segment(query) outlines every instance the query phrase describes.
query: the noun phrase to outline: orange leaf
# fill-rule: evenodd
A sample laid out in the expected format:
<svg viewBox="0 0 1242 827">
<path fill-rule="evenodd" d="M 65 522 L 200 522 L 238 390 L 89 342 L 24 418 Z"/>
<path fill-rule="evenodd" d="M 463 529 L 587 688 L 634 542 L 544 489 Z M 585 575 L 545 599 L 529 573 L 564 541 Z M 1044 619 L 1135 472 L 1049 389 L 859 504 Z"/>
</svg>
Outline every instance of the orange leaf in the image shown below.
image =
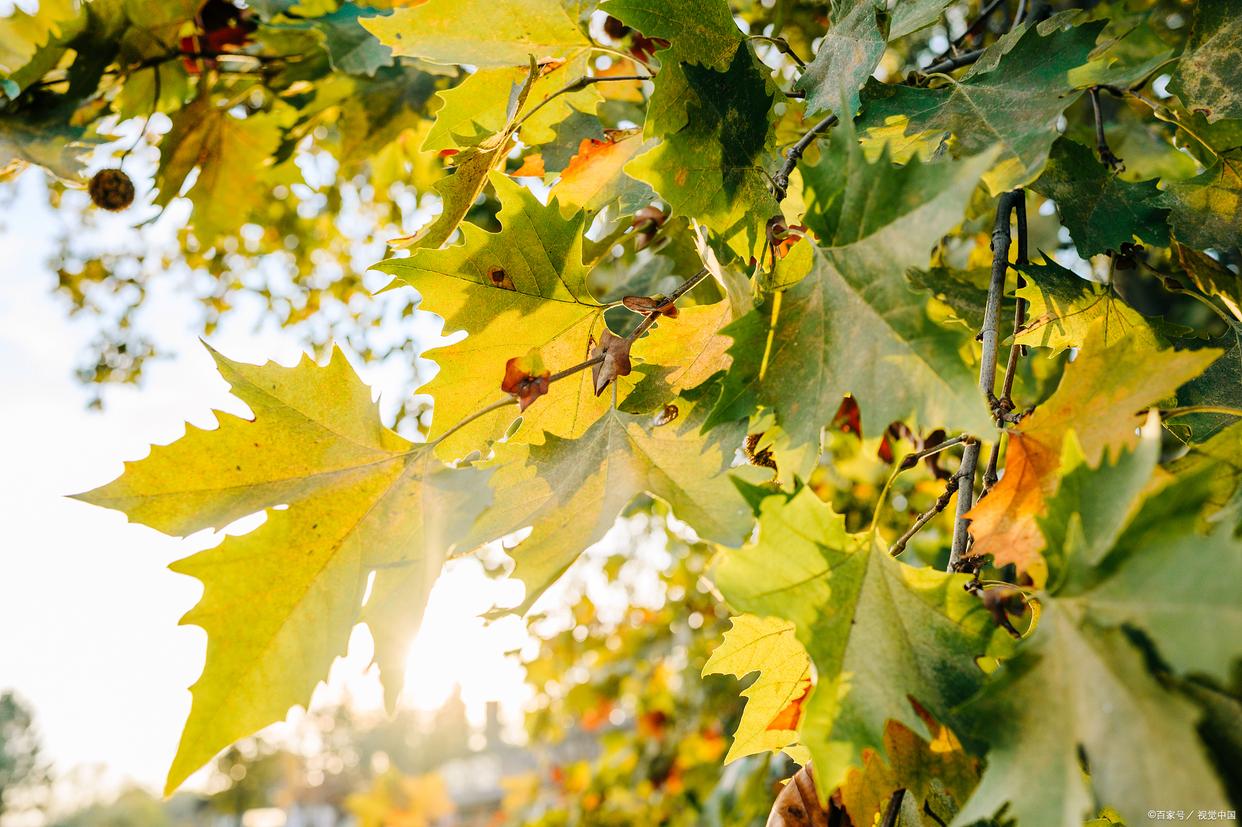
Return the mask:
<svg viewBox="0 0 1242 827">
<path fill-rule="evenodd" d="M 811 682 L 807 681 L 801 693 L 796 697 L 775 716 L 765 728 L 769 731 L 796 731 L 802 714 L 805 701 L 811 689 Z"/>
</svg>

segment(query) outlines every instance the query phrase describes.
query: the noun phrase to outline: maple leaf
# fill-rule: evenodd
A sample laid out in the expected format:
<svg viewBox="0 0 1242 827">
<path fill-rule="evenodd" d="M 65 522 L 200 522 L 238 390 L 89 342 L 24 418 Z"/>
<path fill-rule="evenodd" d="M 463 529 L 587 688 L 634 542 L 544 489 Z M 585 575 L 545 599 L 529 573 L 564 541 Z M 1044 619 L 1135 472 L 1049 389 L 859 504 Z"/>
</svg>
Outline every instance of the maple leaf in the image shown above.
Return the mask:
<svg viewBox="0 0 1242 827">
<path fill-rule="evenodd" d="M 1199 249 L 1238 250 L 1242 245 L 1242 232 L 1238 231 L 1242 223 L 1242 149 L 1235 149 L 1221 154 L 1203 173 L 1189 180 L 1172 182 L 1164 194 L 1163 205 L 1170 209 L 1170 222 L 1178 239 Z"/>
<path fill-rule="evenodd" d="M 721 331 L 733 319 L 733 308 L 727 300 L 708 305 L 699 305 L 680 309 L 675 323 L 657 324 L 652 335 L 642 337 L 633 344 L 633 354 L 645 364 L 663 370 L 659 381 L 674 394 L 702 385 L 715 374 L 730 367 L 733 358 L 727 352 L 732 339 Z"/>
<path fill-rule="evenodd" d="M 892 422 L 939 423 L 981 434 L 992 427 L 974 375 L 959 353 L 970 337 L 963 330 L 940 327 L 926 314 L 924 297 L 912 290 L 902 275 L 907 268 L 926 264 L 932 244 L 961 220 L 961 213 L 990 157 L 927 165 L 916 162 L 896 168 L 885 159 L 868 165 L 856 144 L 841 132 L 820 164 L 806 171 L 809 192 L 806 222 L 827 247 L 815 248 L 809 276 L 723 330 L 734 339 L 733 362 L 709 424 L 750 416 L 759 405 L 773 410 L 777 422 L 798 445 L 818 446 L 820 432 L 845 395 L 851 394 L 861 407 L 863 434 L 877 435 Z"/>
<path fill-rule="evenodd" d="M 742 611 L 792 622 L 815 667 L 816 681 L 805 705 L 800 737 L 811 753 L 820 791 L 830 790 L 843 781 L 850 767 L 860 765 L 865 748 L 884 753 L 884 729 L 891 718 L 922 734 L 927 728 L 908 701 L 913 698 L 937 718 L 971 695 L 984 677 L 973 660 L 984 651 L 995 628 L 984 607 L 964 590 L 965 577 L 902 564 L 863 536 L 846 533 L 844 519 L 805 487 L 793 496 L 770 496 L 761 501 L 758 541 L 741 549 L 722 552 L 712 567 L 711 577 L 730 605 Z"/>
<path fill-rule="evenodd" d="M 411 57 L 444 64 L 467 64 L 482 68 L 523 66 L 530 60 L 568 59 L 590 46 L 590 42 L 568 15 L 559 0 L 513 0 L 499 16 L 495 4 L 489 0 L 428 0 L 422 4 L 397 8 L 390 15 L 361 19 L 362 25 L 398 56 Z"/>
<path fill-rule="evenodd" d="M 434 187 L 441 200 L 441 213 L 436 219 L 411 236 L 393 240 L 390 245 L 400 247 L 414 246 L 437 249 L 453 235 L 488 182 L 490 173 L 503 159 L 511 147 L 514 132 L 518 126 L 518 114 L 523 108 L 538 75 L 538 70 L 532 58 L 525 80 L 511 89 L 504 127 L 494 134 L 482 139 L 457 155 L 453 174 L 438 182 Z"/>
<path fill-rule="evenodd" d="M 874 824 L 886 808 L 894 792 L 900 788 L 905 790 L 902 803 L 903 812 L 909 808 L 921 816 L 929 812 L 936 821 L 923 820 L 914 822 L 929 827 L 935 823 L 946 824 L 977 785 L 979 774 L 976 759 L 966 752 L 951 731 L 924 715 L 920 715 L 935 735 L 930 742 L 896 721 L 890 721 L 885 729 L 883 754 L 870 750 L 865 751 L 862 766 L 850 770 L 840 789 L 842 802 L 853 823 L 859 825 Z"/>
<path fill-rule="evenodd" d="M 1080 255 L 1086 257 L 1107 251 L 1122 251 L 1122 245 L 1137 240 L 1157 245 L 1168 245 L 1168 211 L 1161 206 L 1162 196 L 1154 180 L 1135 183 L 1123 181 L 1096 159 L 1089 148 L 1062 137 L 1052 147 L 1047 167 L 1031 188 L 1055 202 L 1063 224 L 1069 232 Z"/>
<path fill-rule="evenodd" d="M 765 168 L 773 165 L 772 129 L 769 112 L 780 96 L 765 73 L 758 68 L 748 48 L 738 48 L 725 72 L 690 64 L 680 66 L 686 80 L 688 124 L 624 166 L 626 174 L 649 185 L 679 213 L 692 216 L 722 236 L 739 255 L 756 257 L 766 238 L 763 229 L 768 218 L 780 211 L 769 189 Z"/>
<path fill-rule="evenodd" d="M 550 192 L 550 197 L 558 200 L 564 211 L 581 209 L 589 213 L 594 213 L 619 200 L 618 211 L 626 214 L 651 201 L 653 195 L 649 187 L 631 178 L 622 171 L 625 164 L 637 154 L 652 147 L 652 142 L 644 142 L 638 130 L 609 134 L 604 140 L 584 139 Z"/>
<path fill-rule="evenodd" d="M 159 191 L 155 202 L 164 207 L 178 195 L 191 171 L 198 167 L 198 175 L 186 196 L 194 203 L 191 225 L 201 240 L 209 244 L 218 234 L 236 230 L 259 204 L 265 190 L 260 184 L 267 159 L 275 152 L 281 138 L 277 117 L 271 114 L 254 114 L 238 119 L 206 97 L 199 97 L 176 113 L 170 130 L 161 141 L 162 151 L 155 181 Z"/>
<path fill-rule="evenodd" d="M 746 703 L 729 751 L 725 758 L 726 764 L 744 756 L 789 748 L 795 742 L 803 705 L 811 686 L 809 656 L 796 637 L 794 623 L 776 618 L 739 615 L 731 619 L 731 627 L 704 665 L 702 675 L 729 675 L 741 679 L 757 671 L 758 677 L 742 693 Z"/>
<path fill-rule="evenodd" d="M 1029 282 L 1015 292 L 1017 297 L 1027 301 L 1027 321 L 1015 338 L 1018 344 L 1051 349 L 1053 356 L 1069 348 L 1082 347 L 1093 326 L 1100 325 L 1103 345 L 1116 342 L 1128 335 L 1134 328 L 1145 329 L 1150 326 L 1143 317 L 1117 297 L 1112 287 L 1087 281 L 1046 256 L 1044 262 L 1019 265 L 1020 270 Z"/>
<path fill-rule="evenodd" d="M 169 793 L 225 746 L 285 717 L 290 706 L 306 703 L 336 656 L 343 654 L 359 613 L 369 571 L 383 567 L 405 580 L 399 629 L 380 624 L 374 629 L 380 665 L 390 700 L 400 691 L 405 651 L 425 604 L 426 594 L 457 537 L 462 537 L 489 500 L 485 470 L 447 468 L 434 459 L 429 447 L 413 445 L 381 425 L 371 394 L 338 350 L 323 368 L 306 359 L 294 367 L 245 365 L 211 352 L 234 394 L 252 410 L 252 420 L 221 413 L 217 430 L 189 428 L 183 438 L 127 465 L 119 479 L 76 498 L 126 513 L 130 519 L 172 535 L 185 536 L 205 528 L 219 529 L 243 516 L 263 511 L 268 519 L 258 528 L 173 564 L 172 569 L 203 581 L 204 597 L 182 620 L 208 631 L 205 671 L 192 688 L 193 704 L 167 782 Z"/>
<path fill-rule="evenodd" d="M 1042 563 L 1039 553 L 1044 544 L 1036 522 L 1057 485 L 1063 439 L 1070 428 L 1074 428 L 1087 461 L 1097 465 L 1104 454 L 1134 443 L 1137 412 L 1173 394 L 1180 385 L 1202 372 L 1221 353 L 1217 350 L 1177 351 L 1162 349 L 1159 339 L 1149 327 L 1131 327 L 1128 335 L 1109 338 L 1102 320 L 1089 327 L 1080 356 L 1068 366 L 1056 391 L 1009 435 L 1005 476 L 968 514 L 973 541 L 971 556 L 992 555 L 995 565 L 1015 564 L 1021 572 L 1036 570 Z"/>
<path fill-rule="evenodd" d="M 983 177 L 993 195 L 1032 181 L 1038 174 L 1056 137 L 1055 120 L 1081 95 L 1070 79 L 1071 70 L 1086 63 L 1104 22 L 1100 21 L 1041 35 L 1034 26 L 1026 28 L 1015 43 L 1004 39 L 989 48 L 962 80 L 950 79 L 946 86 L 936 88 L 884 85 L 871 80 L 864 91 L 864 105 L 861 126 L 866 129 L 884 127 L 888 118 L 906 118 L 906 135 L 927 132 L 951 133 L 955 137 L 954 154 L 972 155 L 1001 146 L 1000 165 Z"/>
<path fill-rule="evenodd" d="M 432 351 L 441 371 L 424 387 L 437 400 L 431 436 L 434 440 L 460 420 L 496 400 L 496 381 L 508 360 L 537 348 L 546 364 L 560 368 L 582 361 L 588 354 L 588 342 L 604 331 L 603 308 L 589 296 L 585 281 L 589 268 L 582 262 L 584 213 L 564 219 L 555 200 L 543 206 L 530 191 L 497 172 L 490 179 L 501 200 L 501 233 L 487 232 L 472 224 L 462 225 L 463 243 L 440 250 L 417 250 L 409 257 L 388 259 L 375 267 L 416 288 L 422 296 L 421 308 L 444 317 L 446 332 L 465 329 L 469 335 L 463 340 Z M 542 429 L 567 438 L 579 436 L 604 412 L 609 400 L 597 400 L 590 376 L 584 372 L 552 385 L 547 396 L 524 413 L 522 430 L 510 437 L 520 440 L 537 438 Z M 512 410 L 499 409 L 449 436 L 437 448 L 443 457 L 461 456 L 504 434 L 514 419 Z"/>
<path fill-rule="evenodd" d="M 524 144 L 532 146 L 551 142 L 555 136 L 554 127 L 575 112 L 591 114 L 602 99 L 596 86 L 592 85 L 552 98 L 553 94 L 568 84 L 588 75 L 590 66 L 589 53 L 584 51 L 570 59 L 541 66 L 521 106 L 514 110 L 512 95 L 527 80 L 527 67 L 507 67 L 480 69 L 467 76 L 457 85 L 436 94 L 442 105 L 436 111 L 434 123 L 421 147 L 428 152 L 468 148 L 504 131 L 513 118 L 523 118 L 518 134 Z"/>
<path fill-rule="evenodd" d="M 990 747 L 983 782 L 958 819 L 963 823 L 994 814 L 1006 801 L 1021 824 L 1037 827 L 1079 822 L 1091 806 L 1090 787 L 1102 803 L 1117 808 L 1129 822 L 1140 820 L 1150 808 L 1215 808 L 1225 799 L 1195 731 L 1197 714 L 1187 699 L 1162 687 L 1146 670 L 1141 653 L 1119 627 L 1123 625 L 1144 631 L 1175 668 L 1224 676 L 1230 662 L 1242 655 L 1242 618 L 1229 585 L 1242 575 L 1242 544 L 1222 525 L 1206 537 L 1197 536 L 1194 524 L 1202 502 L 1202 489 L 1197 480 L 1182 481 L 1153 494 L 1150 484 L 1159 449 L 1159 425 L 1152 417 L 1136 450 L 1093 466 L 1077 453 L 1043 523 L 1052 556 L 1061 561 L 1060 574 L 1038 598 L 1042 612 L 1034 635 L 964 710 Z M 1080 749 L 1090 768 L 1090 782 L 1079 766 Z M 1005 719 L 1002 729 L 983 723 Z"/>
<path fill-rule="evenodd" d="M 513 575 L 527 586 L 525 599 L 514 611 L 523 614 L 587 547 L 602 539 L 625 507 L 643 492 L 662 499 L 701 536 L 728 545 L 739 545 L 753 524 L 753 514 L 731 479 L 736 473 L 749 474 L 748 468 L 729 473 L 732 452 L 726 454 L 717 441 L 699 434 L 700 419 L 691 400 L 676 401 L 681 416 L 666 424 L 648 414 L 629 414 L 610 408 L 578 438 L 566 439 L 547 432 L 539 444 L 523 445 L 510 442 L 497 446 L 492 479 L 493 505 L 486 511 L 462 547 L 472 547 L 531 526 L 534 531 L 510 552 L 516 563 Z"/>
<path fill-rule="evenodd" d="M 34 58 L 39 49 L 72 28 L 72 24 L 79 16 L 79 10 L 74 0 L 47 0 L 39 3 L 37 9 L 33 14 L 25 11 L 20 7 L 12 8 L 7 16 L 0 20 L 0 73 L 11 75 L 18 72 Z"/>
<path fill-rule="evenodd" d="M 1242 21 L 1236 14 L 1237 8 L 1228 0 L 1199 0 L 1195 6 L 1195 20 L 1190 39 L 1174 70 L 1168 87 L 1181 101 L 1187 109 L 1204 112 L 1210 123 L 1225 118 L 1242 118 L 1242 99 L 1238 92 L 1242 77 L 1236 58 L 1237 52 L 1242 43 Z"/>
<path fill-rule="evenodd" d="M 839 0 L 832 4 L 832 20 L 812 61 L 808 64 L 795 85 L 795 89 L 806 92 L 807 115 L 831 109 L 842 116 L 852 116 L 859 108 L 859 90 L 874 71 L 886 48 L 888 17 L 882 5 L 873 0 Z"/>
</svg>

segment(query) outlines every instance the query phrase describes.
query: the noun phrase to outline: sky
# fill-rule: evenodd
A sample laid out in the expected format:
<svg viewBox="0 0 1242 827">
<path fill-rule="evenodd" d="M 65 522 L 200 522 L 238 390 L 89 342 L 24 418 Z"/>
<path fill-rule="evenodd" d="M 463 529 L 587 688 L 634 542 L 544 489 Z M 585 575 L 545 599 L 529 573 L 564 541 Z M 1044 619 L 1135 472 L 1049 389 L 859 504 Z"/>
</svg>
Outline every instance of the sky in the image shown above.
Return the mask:
<svg viewBox="0 0 1242 827">
<path fill-rule="evenodd" d="M 33 707 L 47 754 L 62 772 L 81 765 L 103 765 L 110 784 L 134 781 L 159 790 L 190 705 L 189 689 L 202 667 L 206 638 L 202 630 L 177 624 L 202 593 L 197 580 L 167 571 L 168 563 L 219 542 L 220 535 L 204 531 L 182 541 L 127 522 L 124 515 L 65 498 L 114 479 L 125 461 L 143 457 L 151 443 L 166 444 L 182 435 L 185 421 L 213 428 L 212 407 L 244 414 L 195 336 L 192 306 L 170 290 L 152 292 L 149 318 L 157 319 L 156 335 L 176 356 L 150 363 L 142 386 L 108 388 L 102 413 L 86 410 L 88 395 L 72 374 L 90 331 L 70 320 L 52 292 L 56 277 L 47 265 L 53 224 L 38 171 L 20 176 L 16 202 L 0 205 L 0 690 L 14 689 Z M 530 642 L 516 617 L 486 626 L 478 616 L 497 601 L 511 605 L 520 595 L 520 586 L 488 579 L 474 560 L 463 560 L 437 586 L 411 657 L 405 703 L 428 710 L 439 705 L 459 683 L 472 718 L 481 718 L 486 700 L 502 700 L 512 714 L 527 696 L 520 665 L 504 653 Z M 237 319 L 209 341 L 226 355 L 241 361 L 295 363 L 301 350 L 291 338 L 276 331 L 254 334 L 249 320 Z M 378 705 L 379 697 L 366 630 L 355 629 L 348 658 L 337 663 L 330 686 L 317 691 L 316 702 L 326 702 L 346 692 L 360 706 Z M 402 373 L 377 367 L 359 372 L 382 396 L 401 392 Z M 108 216 L 104 233 L 129 234 L 131 218 Z"/>
</svg>

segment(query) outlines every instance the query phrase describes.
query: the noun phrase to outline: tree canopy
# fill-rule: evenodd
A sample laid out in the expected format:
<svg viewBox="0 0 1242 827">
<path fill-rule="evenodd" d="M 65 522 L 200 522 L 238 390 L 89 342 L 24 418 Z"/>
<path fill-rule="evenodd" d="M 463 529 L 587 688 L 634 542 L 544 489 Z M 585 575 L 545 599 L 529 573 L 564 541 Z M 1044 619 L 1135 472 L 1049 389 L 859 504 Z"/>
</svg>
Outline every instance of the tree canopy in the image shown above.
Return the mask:
<svg viewBox="0 0 1242 827">
<path fill-rule="evenodd" d="M 734 616 L 713 654 L 692 645 L 703 673 L 752 679 L 741 714 L 711 686 L 694 703 L 719 705 L 737 726 L 726 750 L 696 723 L 697 765 L 782 750 L 804 768 L 772 811 L 790 825 L 838 814 L 853 824 L 1140 823 L 1155 813 L 1228 814 L 1239 801 L 1242 627 L 1242 276 L 1242 10 L 1226 0 L 727 2 L 723 0 L 300 0 L 45 0 L 0 22 L 0 146 L 6 176 L 41 166 L 64 220 L 57 290 L 99 326 L 85 380 L 135 379 L 154 348 L 137 322 L 149 288 L 179 278 L 202 304 L 205 335 L 244 293 L 303 336 L 312 353 L 293 366 L 244 364 L 212 349 L 219 371 L 248 411 L 131 459 L 120 478 L 75 496 L 176 537 L 264 513 L 262 525 L 172 565 L 203 583 L 203 599 L 182 621 L 208 631 L 207 659 L 166 785 L 170 793 L 220 752 L 306 703 L 359 622 L 369 628 L 389 705 L 401 694 L 404 657 L 444 563 L 502 542 L 526 597 L 497 611 L 523 613 L 624 515 L 645 510 L 712 557 L 693 600 Z M 347 356 L 402 360 L 421 387 L 387 423 Z M 105 209 L 134 216 L 134 244 L 88 249 L 73 230 Z M 421 376 L 421 346 L 402 325 L 414 312 L 438 316 L 449 339 L 426 349 L 436 374 Z M 151 224 L 177 220 L 175 244 L 143 243 Z"/>
</svg>

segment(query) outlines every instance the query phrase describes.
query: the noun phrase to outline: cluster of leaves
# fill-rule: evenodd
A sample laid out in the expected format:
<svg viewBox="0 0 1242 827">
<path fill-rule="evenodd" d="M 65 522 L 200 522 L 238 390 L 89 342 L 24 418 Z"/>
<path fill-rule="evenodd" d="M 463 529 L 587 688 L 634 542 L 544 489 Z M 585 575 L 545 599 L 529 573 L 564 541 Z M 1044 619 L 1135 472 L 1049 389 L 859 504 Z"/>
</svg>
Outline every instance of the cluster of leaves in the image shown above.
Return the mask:
<svg viewBox="0 0 1242 827">
<path fill-rule="evenodd" d="M 224 79 L 223 55 L 94 52 L 72 38 L 111 38 L 105 13 L 137 2 L 45 9 L 7 24 L 30 48 L 6 64 L 13 122 L 5 146 L 65 177 L 97 112 L 181 88 L 154 178 L 163 204 L 185 189 L 203 245 L 246 220 L 266 228 L 264 183 L 292 180 L 294 151 L 310 152 L 321 119 L 347 125 L 349 111 L 381 105 L 380 77 L 400 103 L 367 121 L 377 143 L 407 127 L 453 166 L 434 186 L 441 213 L 375 267 L 464 337 L 430 351 L 440 370 L 423 389 L 435 403 L 425 438 L 410 442 L 382 425 L 369 391 L 337 350 L 324 364 L 246 366 L 215 353 L 220 371 L 251 412 L 153 451 L 84 499 L 178 537 L 264 512 L 262 526 L 173 565 L 204 582 L 204 599 L 184 620 L 208 630 L 208 658 L 168 783 L 171 790 L 225 746 L 304 705 L 359 621 L 369 626 L 390 704 L 401 691 L 403 656 L 443 562 L 506 537 L 527 608 L 636 501 L 654 497 L 718 553 L 709 580 L 739 617 L 708 670 L 755 679 L 730 758 L 779 748 L 812 765 L 819 802 L 865 824 L 886 808 L 906 824 L 1015 818 L 1024 826 L 1076 824 L 1106 808 L 1135 824 L 1151 810 L 1225 811 L 1227 769 L 1241 742 L 1235 666 L 1242 649 L 1240 516 L 1242 289 L 1239 279 L 1242 136 L 1236 52 L 1242 18 L 1226 0 L 1098 4 L 1086 11 L 1045 2 L 1006 5 L 837 0 L 825 19 L 795 3 L 731 9 L 724 0 L 513 0 L 503 16 L 476 0 L 430 0 L 410 7 L 259 3 L 228 26 L 262 79 Z M 843 486 L 834 461 L 845 438 L 892 465 L 883 487 Z M 967 11 L 980 15 L 938 56 L 927 27 Z M 897 477 L 917 467 L 929 505 L 915 520 Z M 275 58 L 263 44 L 313 39 L 323 60 Z M 170 23 L 168 33 L 211 32 L 200 9 Z M 429 124 L 416 111 L 438 89 L 439 108 Z M 186 82 L 156 80 L 168 65 Z"/>
</svg>

